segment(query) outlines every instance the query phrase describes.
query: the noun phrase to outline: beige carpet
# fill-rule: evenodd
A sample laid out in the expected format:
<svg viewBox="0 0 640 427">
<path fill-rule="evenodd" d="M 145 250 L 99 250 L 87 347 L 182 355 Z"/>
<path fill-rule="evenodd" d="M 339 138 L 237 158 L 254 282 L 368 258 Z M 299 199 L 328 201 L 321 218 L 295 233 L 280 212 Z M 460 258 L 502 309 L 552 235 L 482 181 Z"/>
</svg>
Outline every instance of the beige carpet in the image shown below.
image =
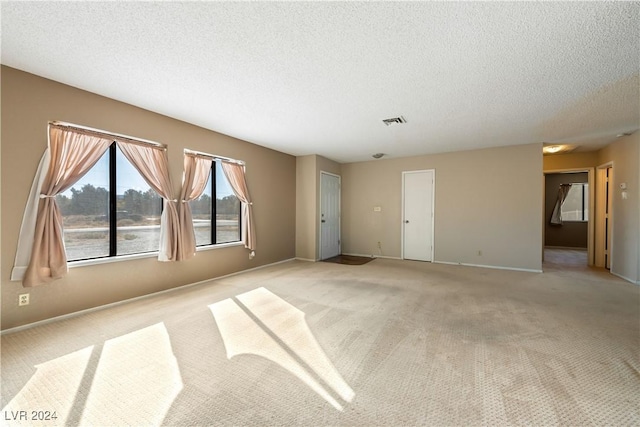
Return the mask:
<svg viewBox="0 0 640 427">
<path fill-rule="evenodd" d="M 2 336 L 2 424 L 7 425 L 395 425 L 640 425 L 640 288 L 599 270 L 546 266 L 543 274 L 378 259 L 359 267 L 328 263 L 290 262 Z M 41 422 L 31 419 L 48 413 L 55 412 L 57 420 Z M 28 421 L 19 420 L 25 410 Z"/>
<path fill-rule="evenodd" d="M 544 262 L 547 267 L 554 267 L 566 269 L 576 267 L 586 267 L 588 264 L 588 250 L 574 249 L 544 248 Z"/>
</svg>

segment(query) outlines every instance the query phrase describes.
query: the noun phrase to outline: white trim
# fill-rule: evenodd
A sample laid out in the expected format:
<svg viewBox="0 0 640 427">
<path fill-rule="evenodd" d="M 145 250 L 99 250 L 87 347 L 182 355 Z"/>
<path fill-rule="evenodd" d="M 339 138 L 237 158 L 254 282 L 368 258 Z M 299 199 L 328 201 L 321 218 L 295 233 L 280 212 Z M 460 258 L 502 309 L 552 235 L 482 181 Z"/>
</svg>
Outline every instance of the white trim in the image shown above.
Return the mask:
<svg viewBox="0 0 640 427">
<path fill-rule="evenodd" d="M 432 194 L 431 207 L 432 211 L 431 226 L 431 259 L 424 262 L 434 262 L 435 256 L 435 191 L 436 169 L 425 169 L 423 170 L 402 171 L 401 205 L 401 255 L 400 259 L 405 259 L 404 252 L 404 240 L 405 200 L 405 174 L 415 173 L 432 172 Z"/>
<path fill-rule="evenodd" d="M 518 271 L 536 273 L 543 273 L 543 270 L 539 269 L 530 269 L 500 266 L 486 265 L 466 263 L 455 262 L 437 261 L 432 261 L 437 264 L 456 265 L 472 267 L 486 268 L 491 269 L 505 270 L 514 271 Z"/>
<path fill-rule="evenodd" d="M 610 274 L 622 279 L 635 285 L 639 285 L 640 287 L 640 280 L 636 281 L 627 277 L 609 270 Z"/>
<path fill-rule="evenodd" d="M 230 277 L 276 265 L 286 263 L 295 260 L 295 258 L 288 259 L 244 270 L 239 271 L 225 275 L 187 284 L 180 286 L 131 298 L 90 308 L 46 319 L 0 331 L 0 336 L 13 333 L 18 332 L 35 327 L 51 323 L 76 317 L 82 315 L 117 306 L 127 303 L 133 302 L 188 288 L 209 282 L 213 282 Z"/>
<path fill-rule="evenodd" d="M 318 215 L 318 220 L 321 221 L 322 213 L 322 187 L 322 176 L 323 174 L 331 176 L 338 178 L 338 255 L 340 255 L 342 251 L 342 247 L 341 242 L 342 239 L 341 234 L 341 176 L 336 174 L 331 173 L 326 171 L 320 170 L 319 176 L 320 178 L 319 192 Z M 321 222 L 318 225 L 318 249 L 317 254 L 318 260 L 322 260 L 322 227 Z"/>
<path fill-rule="evenodd" d="M 150 252 L 122 255 L 111 257 L 96 258 L 83 260 L 72 261 L 68 261 L 68 267 L 69 269 L 73 268 L 104 264 L 140 259 L 151 258 L 158 258 L 158 251 L 154 252 Z M 202 246 L 195 247 L 197 252 L 219 249 L 238 246 L 245 246 L 241 240 L 237 242 L 233 242 Z"/>
<path fill-rule="evenodd" d="M 232 242 L 224 243 L 209 245 L 201 246 L 197 246 L 196 249 L 197 252 L 204 251 L 219 249 L 229 247 L 242 246 L 244 249 L 244 244 L 241 240 L 236 242 Z"/>
<path fill-rule="evenodd" d="M 69 269 L 81 267 L 119 262 L 140 259 L 149 258 L 153 258 L 157 259 L 158 255 L 158 251 L 153 252 L 149 252 L 109 257 L 88 259 L 84 260 L 70 261 L 69 260 L 67 264 Z"/>
<path fill-rule="evenodd" d="M 306 262 L 317 262 L 317 260 L 305 258 L 300 257 L 296 257 L 293 259 Z"/>
</svg>

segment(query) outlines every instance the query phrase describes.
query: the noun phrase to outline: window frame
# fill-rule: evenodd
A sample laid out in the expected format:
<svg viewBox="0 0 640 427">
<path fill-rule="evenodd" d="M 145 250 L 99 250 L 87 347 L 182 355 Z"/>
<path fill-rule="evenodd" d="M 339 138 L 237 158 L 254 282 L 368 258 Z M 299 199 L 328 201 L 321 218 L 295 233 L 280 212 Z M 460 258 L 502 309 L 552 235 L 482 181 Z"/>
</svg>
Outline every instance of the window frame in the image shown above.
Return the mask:
<svg viewBox="0 0 640 427">
<path fill-rule="evenodd" d="M 86 265 L 103 263 L 106 260 L 116 260 L 142 258 L 157 256 L 159 249 L 125 254 L 118 254 L 117 251 L 118 244 L 117 240 L 118 236 L 118 228 L 117 224 L 118 220 L 117 213 L 118 208 L 117 187 L 117 152 L 118 148 L 115 139 L 104 154 L 108 156 L 109 183 L 108 214 L 109 254 L 104 256 L 81 258 L 71 260 L 67 260 L 68 266 L 77 265 Z M 164 209 L 164 199 L 158 195 L 160 206 L 160 218 Z M 64 227 L 64 216 L 63 219 L 62 217 Z"/>
<path fill-rule="evenodd" d="M 565 204 L 564 201 L 561 206 L 561 214 L 563 218 L 563 222 L 585 223 L 589 221 L 588 207 L 588 202 L 589 182 L 574 182 L 576 183 L 571 183 L 571 187 L 569 192 L 578 187 L 582 188 L 581 189 L 581 208 L 580 213 L 581 219 L 565 219 L 565 211 L 562 210 Z"/>
<path fill-rule="evenodd" d="M 238 240 L 230 242 L 217 242 L 217 183 L 217 169 L 218 163 L 223 161 L 222 159 L 211 155 L 211 161 L 209 185 L 211 192 L 211 216 L 210 221 L 211 231 L 210 235 L 211 243 L 199 245 L 196 240 L 196 250 L 199 250 L 203 248 L 218 247 L 222 245 L 231 246 L 242 244 L 243 203 L 238 199 Z"/>
</svg>

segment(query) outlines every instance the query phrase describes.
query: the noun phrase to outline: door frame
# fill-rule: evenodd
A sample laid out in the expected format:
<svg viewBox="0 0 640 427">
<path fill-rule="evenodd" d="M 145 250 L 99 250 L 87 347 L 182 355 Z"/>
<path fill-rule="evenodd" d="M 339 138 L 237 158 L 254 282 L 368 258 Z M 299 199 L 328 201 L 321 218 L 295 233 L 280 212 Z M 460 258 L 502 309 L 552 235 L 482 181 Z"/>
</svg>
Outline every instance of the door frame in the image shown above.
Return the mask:
<svg viewBox="0 0 640 427">
<path fill-rule="evenodd" d="M 432 196 L 431 205 L 432 209 L 431 224 L 431 259 L 425 262 L 434 262 L 435 258 L 435 193 L 436 169 L 424 169 L 422 170 L 402 171 L 401 208 L 400 234 L 401 236 L 401 259 L 405 259 L 404 248 L 404 229 L 405 207 L 405 175 L 408 174 L 417 173 L 432 172 Z"/>
<path fill-rule="evenodd" d="M 333 173 L 321 170 L 319 176 L 320 180 L 319 185 L 320 188 L 319 193 L 319 199 L 317 217 L 316 225 L 317 223 L 318 249 L 318 259 L 323 261 L 322 247 L 322 232 L 321 228 L 322 208 L 322 197 L 323 193 L 322 174 L 338 178 L 338 254 L 342 254 L 341 227 L 341 176 Z"/>
<path fill-rule="evenodd" d="M 596 210 L 596 220 L 599 224 L 596 227 L 596 232 L 594 246 L 596 243 L 594 258 L 594 266 L 599 267 L 606 268 L 605 261 L 604 246 L 602 244 L 605 238 L 605 228 L 600 222 L 604 220 L 607 200 L 605 195 L 606 187 L 606 180 L 602 178 L 607 169 L 611 168 L 613 175 L 609 182 L 609 195 L 611 202 L 609 216 L 609 244 L 607 258 L 609 265 L 609 271 L 611 271 L 613 264 L 613 231 L 615 223 L 612 199 L 614 195 L 614 183 L 615 173 L 613 160 L 596 167 L 597 173 L 597 177 Z"/>
<path fill-rule="evenodd" d="M 544 259 L 544 254 L 546 231 L 546 222 L 548 220 L 544 211 L 544 205 L 546 198 L 546 175 L 568 173 L 573 173 L 588 172 L 589 198 L 589 210 L 587 232 L 588 230 L 587 243 L 587 262 L 588 266 L 593 266 L 595 263 L 595 194 L 595 171 L 593 167 L 586 168 L 580 168 L 562 169 L 546 170 L 542 172 L 545 179 L 545 185 L 543 185 L 543 225 L 542 229 L 543 233 L 542 248 L 543 261 Z"/>
</svg>

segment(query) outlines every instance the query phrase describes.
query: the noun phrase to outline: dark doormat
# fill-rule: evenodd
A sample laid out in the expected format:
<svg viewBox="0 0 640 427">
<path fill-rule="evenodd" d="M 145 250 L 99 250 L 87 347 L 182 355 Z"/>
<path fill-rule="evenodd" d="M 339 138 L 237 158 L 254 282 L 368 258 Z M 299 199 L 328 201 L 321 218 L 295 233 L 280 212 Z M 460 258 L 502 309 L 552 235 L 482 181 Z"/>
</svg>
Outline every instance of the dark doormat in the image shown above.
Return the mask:
<svg viewBox="0 0 640 427">
<path fill-rule="evenodd" d="M 352 265 L 362 265 L 367 263 L 375 259 L 370 257 L 365 257 L 345 255 L 339 255 L 334 257 L 322 260 L 324 262 L 328 262 L 341 264 Z"/>
</svg>

